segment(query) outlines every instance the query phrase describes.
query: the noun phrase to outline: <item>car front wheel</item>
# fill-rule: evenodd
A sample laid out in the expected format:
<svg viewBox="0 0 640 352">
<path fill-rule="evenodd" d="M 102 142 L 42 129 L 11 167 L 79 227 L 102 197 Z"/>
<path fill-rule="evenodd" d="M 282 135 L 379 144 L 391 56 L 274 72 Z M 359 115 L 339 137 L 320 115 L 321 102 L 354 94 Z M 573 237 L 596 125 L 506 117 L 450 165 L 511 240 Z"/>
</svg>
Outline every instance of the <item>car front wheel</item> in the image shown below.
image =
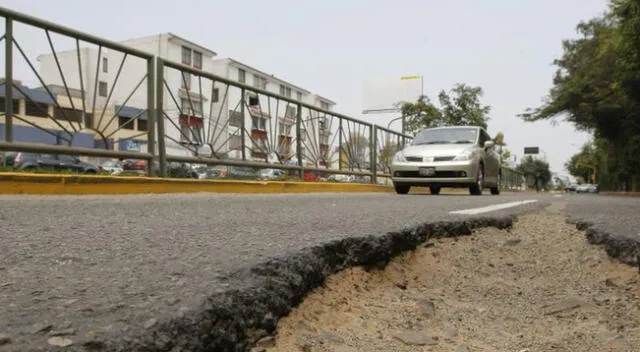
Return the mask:
<svg viewBox="0 0 640 352">
<path fill-rule="evenodd" d="M 482 193 L 484 185 L 484 177 L 483 166 L 484 165 L 480 164 L 478 170 L 476 179 L 476 183 L 475 183 L 469 187 L 469 191 L 471 195 L 482 195 Z"/>
<path fill-rule="evenodd" d="M 408 194 L 410 190 L 411 186 L 410 185 L 400 184 L 394 184 L 394 187 L 397 194 Z"/>
<path fill-rule="evenodd" d="M 497 178 L 496 186 L 491 188 L 490 190 L 492 195 L 498 195 L 500 194 L 501 180 L 501 175 L 499 174 Z"/>
</svg>

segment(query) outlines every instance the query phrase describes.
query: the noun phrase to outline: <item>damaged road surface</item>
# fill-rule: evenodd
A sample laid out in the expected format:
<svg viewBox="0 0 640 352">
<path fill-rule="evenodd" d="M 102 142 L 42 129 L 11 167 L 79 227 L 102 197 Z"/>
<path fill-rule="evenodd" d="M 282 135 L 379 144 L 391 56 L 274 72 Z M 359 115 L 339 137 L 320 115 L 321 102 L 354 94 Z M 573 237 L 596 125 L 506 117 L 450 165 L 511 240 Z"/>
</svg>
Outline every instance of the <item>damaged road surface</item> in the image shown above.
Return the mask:
<svg viewBox="0 0 640 352">
<path fill-rule="evenodd" d="M 638 269 L 610 259 L 601 247 L 588 244 L 584 233 L 566 222 L 565 204 L 559 201 L 542 211 L 519 216 L 512 229 L 480 228 L 471 236 L 430 240 L 416 250 L 398 256 L 382 270 L 366 270 L 360 267 L 348 269 L 330 277 L 324 286 L 317 289 L 286 317 L 280 320 L 274 338 L 265 338 L 254 346 L 254 351 L 451 351 L 636 351 L 640 345 L 640 291 Z"/>
<path fill-rule="evenodd" d="M 574 341 L 630 346 L 635 336 L 635 276 L 608 261 L 605 252 L 587 244 L 584 235 L 563 222 L 564 210 L 552 208 L 553 212 L 527 216 L 553 202 L 572 201 L 571 197 L 525 194 L 490 197 L 376 194 L 224 195 L 209 194 L 120 196 L 0 197 L 0 351 L 130 352 L 248 351 L 252 348 L 290 351 L 433 349 L 463 351 L 504 349 L 508 346 L 568 346 Z M 590 213 L 614 202 L 602 196 L 588 199 L 596 206 L 574 208 L 573 219 L 593 218 Z M 559 327 L 573 321 L 576 334 L 587 332 L 594 337 L 575 337 Z M 389 259 L 420 247 L 418 252 L 407 254 L 387 266 Z M 329 290 L 308 294 L 324 284 L 329 277 Z M 511 233 L 506 231 L 518 216 L 522 216 Z M 384 269 L 392 278 L 383 277 L 378 270 Z"/>
</svg>

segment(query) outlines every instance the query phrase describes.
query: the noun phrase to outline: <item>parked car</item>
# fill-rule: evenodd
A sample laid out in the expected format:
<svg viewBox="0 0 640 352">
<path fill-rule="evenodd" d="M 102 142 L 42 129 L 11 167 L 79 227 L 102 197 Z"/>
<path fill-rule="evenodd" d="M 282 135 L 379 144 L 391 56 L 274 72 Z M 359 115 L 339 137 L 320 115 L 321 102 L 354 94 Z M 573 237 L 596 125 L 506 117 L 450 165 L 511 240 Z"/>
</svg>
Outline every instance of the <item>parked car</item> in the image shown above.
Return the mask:
<svg viewBox="0 0 640 352">
<path fill-rule="evenodd" d="M 582 184 L 576 187 L 576 193 L 597 193 L 599 192 L 598 187 L 597 185 L 591 184 Z"/>
<path fill-rule="evenodd" d="M 174 162 L 167 162 L 167 176 L 174 178 L 199 178 L 198 173 L 188 163 Z M 126 159 L 122 161 L 122 171 L 134 173 L 141 175 L 147 175 L 147 160 L 138 160 Z M 154 164 L 154 169 L 157 175 L 159 172 L 159 162 L 155 161 Z"/>
<path fill-rule="evenodd" d="M 100 171 L 97 166 L 81 161 L 77 156 L 60 154 L 38 153 L 28 153 L 20 152 L 15 155 L 12 164 L 13 168 L 17 170 L 33 170 L 42 169 L 62 171 L 69 171 L 88 174 L 96 174 Z"/>
<path fill-rule="evenodd" d="M 108 161 L 106 162 L 105 162 L 100 165 L 100 169 L 107 172 L 111 175 L 117 175 L 123 172 L 123 170 L 122 163 L 118 161 Z"/>
<path fill-rule="evenodd" d="M 411 144 L 394 155 L 391 165 L 392 179 L 397 194 L 407 194 L 413 185 L 429 187 L 431 194 L 439 194 L 442 187 L 463 187 L 468 188 L 471 195 L 481 195 L 484 188 L 490 188 L 491 194 L 496 195 L 500 194 L 501 172 L 500 158 L 495 148 L 494 142 L 489 135 L 483 128 L 476 126 L 453 126 L 427 129 L 420 131 L 414 138 Z"/>
<path fill-rule="evenodd" d="M 286 176 L 285 172 L 279 169 L 263 169 L 261 170 L 260 171 L 260 178 L 265 180 L 269 180 L 280 179 Z"/>
<path fill-rule="evenodd" d="M 5 166 L 9 167 L 13 166 L 13 164 L 15 157 L 18 153 L 16 152 L 3 152 L 5 153 L 0 152 L 0 166 Z"/>
<path fill-rule="evenodd" d="M 576 192 L 578 185 L 576 184 L 570 184 L 565 187 L 565 192 Z"/>
</svg>

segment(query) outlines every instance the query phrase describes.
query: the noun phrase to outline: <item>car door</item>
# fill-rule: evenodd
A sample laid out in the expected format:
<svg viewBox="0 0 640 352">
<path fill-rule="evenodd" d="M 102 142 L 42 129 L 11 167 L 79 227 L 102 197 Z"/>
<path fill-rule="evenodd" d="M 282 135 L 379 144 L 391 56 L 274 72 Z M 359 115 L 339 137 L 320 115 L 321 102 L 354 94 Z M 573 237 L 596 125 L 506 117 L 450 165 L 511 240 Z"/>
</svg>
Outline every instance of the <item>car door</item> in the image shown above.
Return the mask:
<svg viewBox="0 0 640 352">
<path fill-rule="evenodd" d="M 79 160 L 75 157 L 70 155 L 65 155 L 61 154 L 57 156 L 60 164 L 60 169 L 65 170 L 67 170 L 75 172 L 83 172 L 84 168 L 82 164 L 77 161 Z"/>
</svg>

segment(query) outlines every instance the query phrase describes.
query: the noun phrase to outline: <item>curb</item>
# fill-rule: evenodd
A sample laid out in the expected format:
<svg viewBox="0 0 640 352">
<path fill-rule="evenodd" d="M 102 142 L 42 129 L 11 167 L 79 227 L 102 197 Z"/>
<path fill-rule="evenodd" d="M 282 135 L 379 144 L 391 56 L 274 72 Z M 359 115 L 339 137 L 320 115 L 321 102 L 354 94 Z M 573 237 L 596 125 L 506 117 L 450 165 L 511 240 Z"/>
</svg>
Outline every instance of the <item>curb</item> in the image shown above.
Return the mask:
<svg viewBox="0 0 640 352">
<path fill-rule="evenodd" d="M 360 192 L 393 192 L 393 188 L 388 186 L 369 184 L 339 183 L 275 181 L 205 180 L 157 178 L 132 176 L 128 177 L 73 175 L 30 174 L 16 173 L 0 173 L 0 194 L 9 195 L 21 194 L 40 195 L 91 195 L 140 194 L 182 193 L 210 192 L 219 193 L 241 193 L 256 194 L 279 193 L 320 193 L 324 192 L 337 193 Z"/>
<path fill-rule="evenodd" d="M 640 192 L 598 192 L 603 195 L 622 196 L 630 196 L 635 197 L 640 196 Z"/>
<path fill-rule="evenodd" d="M 478 217 L 461 221 L 450 221 L 429 223 L 380 236 L 353 237 L 334 241 L 319 246 L 311 247 L 287 256 L 269 260 L 255 266 L 242 269 L 224 279 L 223 288 L 216 290 L 201 304 L 190 311 L 167 316 L 151 329 L 138 328 L 126 334 L 111 335 L 101 342 L 91 341 L 91 346 L 100 346 L 99 351 L 165 352 L 176 351 L 247 351 L 260 339 L 270 335 L 275 331 L 278 320 L 286 315 L 305 298 L 307 294 L 323 284 L 329 275 L 350 267 L 362 266 L 369 270 L 379 270 L 385 267 L 393 257 L 417 247 L 429 239 L 470 235 L 475 228 L 490 227 L 505 229 L 512 227 L 515 217 Z M 76 345 L 68 347 L 67 351 L 86 351 L 89 346 Z"/>
</svg>

